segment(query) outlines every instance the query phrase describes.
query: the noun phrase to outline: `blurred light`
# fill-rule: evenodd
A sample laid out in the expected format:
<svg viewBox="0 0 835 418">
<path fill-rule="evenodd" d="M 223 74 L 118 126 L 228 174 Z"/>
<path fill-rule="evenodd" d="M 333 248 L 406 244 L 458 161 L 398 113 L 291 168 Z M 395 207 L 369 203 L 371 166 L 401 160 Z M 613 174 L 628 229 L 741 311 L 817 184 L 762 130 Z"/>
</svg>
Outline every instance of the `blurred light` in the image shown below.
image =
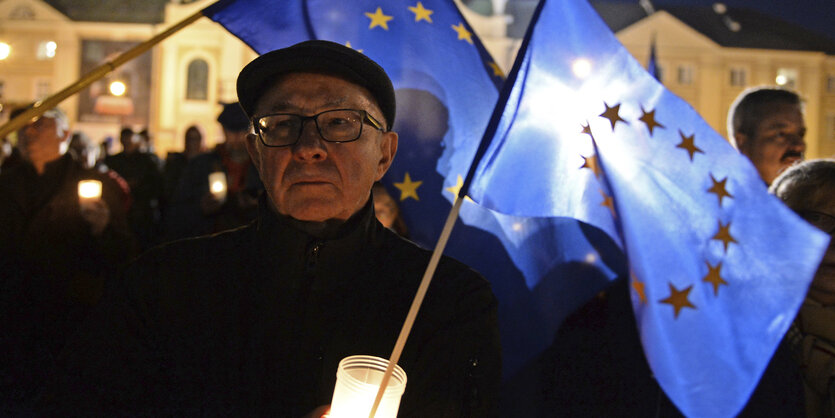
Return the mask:
<svg viewBox="0 0 835 418">
<path fill-rule="evenodd" d="M 114 81 L 110 83 L 109 88 L 110 93 L 114 95 L 115 96 L 121 96 L 125 94 L 126 90 L 126 86 L 124 82 L 120 81 Z"/>
<path fill-rule="evenodd" d="M 11 52 L 11 46 L 8 44 L 4 42 L 0 42 L 0 60 L 2 60 L 7 59 Z"/>
<path fill-rule="evenodd" d="M 786 76 L 782 74 L 781 74 L 777 76 L 775 80 L 776 84 L 777 84 L 781 86 L 785 85 L 787 82 L 788 81 Z"/>
<path fill-rule="evenodd" d="M 575 59 L 572 65 L 572 70 L 575 76 L 581 79 L 588 77 L 592 70 L 592 63 L 587 59 L 583 58 Z"/>
<path fill-rule="evenodd" d="M 596 263 L 597 259 L 597 255 L 594 253 L 588 253 L 585 257 L 585 262 L 589 264 L 593 264 Z"/>
<path fill-rule="evenodd" d="M 45 53 L 46 57 L 50 58 L 54 58 L 57 48 L 57 46 L 56 42 L 52 41 L 48 41 L 45 45 Z"/>
<path fill-rule="evenodd" d="M 721 15 L 727 12 L 727 8 L 725 4 L 717 2 L 713 4 L 713 8 L 714 12 Z"/>
<path fill-rule="evenodd" d="M 523 225 L 519 222 L 514 222 L 512 225 L 512 230 L 516 232 L 518 232 L 522 230 L 523 229 Z"/>
</svg>

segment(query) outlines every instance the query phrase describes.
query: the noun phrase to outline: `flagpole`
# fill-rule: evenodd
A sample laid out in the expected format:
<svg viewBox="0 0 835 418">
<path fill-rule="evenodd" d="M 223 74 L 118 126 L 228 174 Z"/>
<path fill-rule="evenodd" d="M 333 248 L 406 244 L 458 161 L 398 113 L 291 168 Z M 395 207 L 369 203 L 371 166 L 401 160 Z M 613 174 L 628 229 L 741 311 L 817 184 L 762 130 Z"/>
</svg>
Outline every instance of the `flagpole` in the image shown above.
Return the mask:
<svg viewBox="0 0 835 418">
<path fill-rule="evenodd" d="M 394 348 L 390 357 L 388 365 L 385 371 L 373 405 L 368 418 L 373 418 L 375 415 L 394 369 L 402 353 L 403 348 L 409 335 L 428 288 L 456 221 L 464 198 L 461 195 L 457 196 L 449 213 L 439 238 L 431 256 L 429 263 L 421 281 Z"/>
<path fill-rule="evenodd" d="M 97 67 L 86 74 L 79 80 L 55 94 L 41 101 L 36 102 L 34 106 L 26 110 L 0 127 L 0 139 L 23 127 L 30 120 L 41 115 L 46 111 L 56 106 L 67 98 L 77 93 L 94 82 L 102 78 L 115 69 L 127 62 L 137 57 L 165 39 L 204 16 L 201 9 L 193 14 L 146 41 L 121 54 L 115 58 Z"/>
</svg>

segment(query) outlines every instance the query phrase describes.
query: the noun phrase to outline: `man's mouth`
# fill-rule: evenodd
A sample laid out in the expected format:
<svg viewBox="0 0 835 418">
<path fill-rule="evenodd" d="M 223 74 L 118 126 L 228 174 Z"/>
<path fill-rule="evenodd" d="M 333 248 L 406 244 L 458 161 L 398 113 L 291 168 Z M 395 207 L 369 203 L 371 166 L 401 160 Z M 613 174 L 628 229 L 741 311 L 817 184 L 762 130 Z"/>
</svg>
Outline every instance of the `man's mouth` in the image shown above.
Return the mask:
<svg viewBox="0 0 835 418">
<path fill-rule="evenodd" d="M 781 157 L 781 161 L 784 162 L 795 163 L 793 162 L 799 161 L 803 159 L 803 153 L 796 151 L 788 151 Z"/>
</svg>

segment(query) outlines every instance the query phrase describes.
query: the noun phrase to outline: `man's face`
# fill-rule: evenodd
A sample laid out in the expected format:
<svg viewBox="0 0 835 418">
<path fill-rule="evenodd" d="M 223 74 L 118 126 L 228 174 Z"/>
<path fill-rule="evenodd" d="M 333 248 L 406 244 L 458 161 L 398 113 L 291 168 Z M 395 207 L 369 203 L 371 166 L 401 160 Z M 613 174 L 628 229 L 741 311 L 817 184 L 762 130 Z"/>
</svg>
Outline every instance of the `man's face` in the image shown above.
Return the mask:
<svg viewBox="0 0 835 418">
<path fill-rule="evenodd" d="M 25 157 L 31 161 L 50 161 L 60 155 L 61 145 L 66 139 L 68 132 L 62 132 L 57 123 L 56 119 L 46 116 L 41 116 L 34 121 L 27 124 L 19 131 L 19 139 L 22 151 L 24 152 Z"/>
<path fill-rule="evenodd" d="M 247 138 L 247 148 L 260 174 L 271 202 L 279 213 L 299 220 L 320 222 L 333 219 L 345 220 L 358 211 L 369 199 L 371 187 L 389 168 L 397 149 L 397 133 L 382 132 L 368 125 L 364 126 L 360 138 L 353 142 L 335 143 L 323 141 L 312 120 L 305 124 L 297 144 L 285 147 L 267 147 L 252 133 Z M 337 77 L 319 74 L 297 73 L 284 76 L 265 92 L 256 104 L 255 117 L 273 113 L 291 113 L 307 116 L 334 109 L 348 109 L 365 110 L 375 119 L 383 121 L 382 113 L 366 89 Z"/>
<path fill-rule="evenodd" d="M 806 128 L 801 110 L 798 105 L 783 103 L 772 103 L 763 108 L 765 116 L 757 123 L 753 137 L 740 133 L 736 136 L 740 151 L 752 161 L 765 182 L 769 184 L 783 171 L 793 164 L 802 160 L 806 145 L 804 139 Z"/>
</svg>

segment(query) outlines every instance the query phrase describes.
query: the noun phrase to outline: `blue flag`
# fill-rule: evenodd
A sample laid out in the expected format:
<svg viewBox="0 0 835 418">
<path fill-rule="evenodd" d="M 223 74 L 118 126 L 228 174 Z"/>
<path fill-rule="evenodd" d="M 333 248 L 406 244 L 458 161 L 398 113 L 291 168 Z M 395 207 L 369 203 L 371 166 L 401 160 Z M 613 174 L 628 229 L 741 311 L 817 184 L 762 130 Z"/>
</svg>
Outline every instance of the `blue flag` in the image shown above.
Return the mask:
<svg viewBox="0 0 835 418">
<path fill-rule="evenodd" d="M 397 155 L 383 182 L 400 206 L 412 240 L 430 249 L 435 245 L 452 202 L 473 159 L 496 102 L 503 76 L 451 0 L 402 1 L 286 0 L 224 0 L 209 7 L 203 12 L 260 53 L 310 39 L 326 39 L 351 46 L 378 62 L 391 77 L 396 90 L 398 115 L 393 128 L 401 136 Z M 445 253 L 475 268 L 489 280 L 499 300 L 499 323 L 503 348 L 503 371 L 509 387 L 515 390 L 521 385 L 513 380 L 519 370 L 549 345 L 562 319 L 619 274 L 625 264 L 614 242 L 599 230 L 569 217 L 524 218 L 493 212 L 468 201 L 463 204 L 461 221 L 456 224 Z"/>
<path fill-rule="evenodd" d="M 665 89 L 634 60 L 585 0 L 543 0 L 539 5 L 478 154 L 478 164 L 462 190 L 477 202 L 501 212 L 526 217 L 573 217 L 606 232 L 627 255 L 633 307 L 646 356 L 657 381 L 679 409 L 687 416 L 730 416 L 739 412 L 750 396 L 775 349 L 795 315 L 828 242 L 828 237 L 800 219 L 769 193 L 752 165 L 704 122 L 688 104 Z"/>
</svg>

